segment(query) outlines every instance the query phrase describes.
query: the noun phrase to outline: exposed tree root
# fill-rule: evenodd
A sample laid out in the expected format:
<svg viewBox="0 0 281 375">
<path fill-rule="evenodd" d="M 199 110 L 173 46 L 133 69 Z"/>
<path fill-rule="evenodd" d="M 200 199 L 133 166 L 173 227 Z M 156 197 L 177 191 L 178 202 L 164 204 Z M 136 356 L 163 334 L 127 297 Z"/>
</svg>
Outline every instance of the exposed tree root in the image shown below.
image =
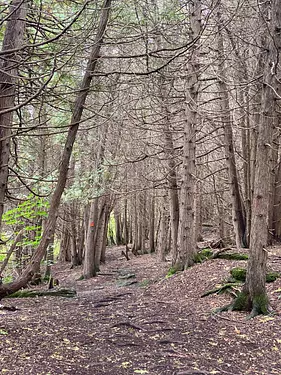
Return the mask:
<svg viewBox="0 0 281 375">
<path fill-rule="evenodd" d="M 18 310 L 20 309 L 18 309 L 14 306 L 6 306 L 0 305 L 0 310 L 5 311 L 9 311 L 13 312 Z"/>
<path fill-rule="evenodd" d="M 266 294 L 259 296 L 254 297 L 252 302 L 249 294 L 242 291 L 237 296 L 232 303 L 224 306 L 213 311 L 214 313 L 218 313 L 228 311 L 247 311 L 251 313 L 246 319 L 251 319 L 259 315 L 267 315 L 270 313 L 269 302 Z"/>
<path fill-rule="evenodd" d="M 234 282 L 232 283 L 230 282 L 213 289 L 206 292 L 202 295 L 201 296 L 201 297 L 205 297 L 212 294 L 218 294 L 226 292 L 228 292 L 231 290 L 233 290 L 238 291 L 237 287 L 241 286 L 242 284 L 239 282 Z"/>
<path fill-rule="evenodd" d="M 240 253 L 221 253 L 216 256 L 212 257 L 215 259 L 216 258 L 228 260 L 248 260 L 249 257 L 248 254 Z"/>
<path fill-rule="evenodd" d="M 5 297 L 6 298 L 33 298 L 43 296 L 55 296 L 66 297 L 70 298 L 76 296 L 76 291 L 72 289 L 51 289 L 53 290 L 48 290 L 44 291 L 40 290 L 21 290 L 14 293 Z"/>
</svg>

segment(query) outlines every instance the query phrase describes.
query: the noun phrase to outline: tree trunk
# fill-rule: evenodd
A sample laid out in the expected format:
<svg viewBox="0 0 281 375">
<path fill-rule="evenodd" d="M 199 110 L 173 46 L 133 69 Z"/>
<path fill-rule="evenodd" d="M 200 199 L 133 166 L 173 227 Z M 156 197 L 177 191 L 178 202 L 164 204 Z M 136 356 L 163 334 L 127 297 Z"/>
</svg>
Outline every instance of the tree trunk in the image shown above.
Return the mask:
<svg viewBox="0 0 281 375">
<path fill-rule="evenodd" d="M 268 228 L 268 211 L 270 198 L 270 194 L 271 152 L 273 145 L 273 137 L 274 125 L 277 114 L 276 110 L 280 105 L 280 75 L 281 27 L 281 4 L 279 0 L 273 0 L 271 7 L 271 20 L 268 26 L 270 30 L 270 37 L 265 45 L 266 61 L 263 82 L 261 116 L 261 120 L 259 128 L 257 148 L 259 152 L 257 153 L 252 210 L 252 221 L 250 243 L 250 253 L 247 270 L 246 282 L 242 291 L 235 301 L 233 307 L 235 309 L 241 309 L 252 310 L 251 316 L 268 313 L 268 299 L 265 286 L 266 276 L 266 272 Z"/>
<path fill-rule="evenodd" d="M 155 251 L 155 199 L 154 192 L 152 192 L 151 201 L 150 211 L 149 226 L 149 251 L 150 253 L 154 253 Z"/>
<path fill-rule="evenodd" d="M 183 135 L 183 153 L 182 176 L 180 195 L 180 211 L 179 220 L 178 243 L 178 251 L 175 263 L 175 268 L 180 269 L 191 266 L 194 262 L 194 256 L 196 249 L 194 213 L 195 191 L 195 143 L 197 120 L 197 106 L 199 85 L 198 84 L 199 65 L 198 46 L 198 41 L 196 41 L 190 51 L 191 54 L 188 68 L 188 76 L 186 84 L 186 110 Z M 199 37 L 201 30 L 201 1 L 194 0 L 190 5 L 191 41 Z"/>
<path fill-rule="evenodd" d="M 121 226 L 120 213 L 116 208 L 114 211 L 115 225 L 116 241 L 116 245 L 119 246 L 122 244 L 122 239 Z"/>
<path fill-rule="evenodd" d="M 8 169 L 10 153 L 10 141 L 12 132 L 13 114 L 13 108 L 15 103 L 16 87 L 18 79 L 18 69 L 20 62 L 20 53 L 7 53 L 0 59 L 0 229 L 2 225 L 2 217 L 4 209 L 4 202 L 7 188 L 8 176 Z M 24 38 L 27 9 L 27 1 L 21 0 L 13 0 L 10 5 L 9 14 L 7 18 L 6 28 L 2 46 L 2 52 L 19 48 L 23 44 Z"/>
<path fill-rule="evenodd" d="M 281 160 L 279 160 L 279 163 L 278 168 L 276 174 L 275 180 L 274 199 L 273 221 L 273 230 L 275 239 L 281 240 L 281 188 Z"/>
<path fill-rule="evenodd" d="M 165 257 L 168 251 L 168 246 L 169 240 L 168 235 L 169 237 L 169 214 L 168 207 L 167 196 L 163 196 L 163 202 L 161 212 L 161 214 L 159 232 L 159 238 L 157 242 L 157 256 L 160 261 L 165 261 L 166 259 Z"/>
<path fill-rule="evenodd" d="M 224 50 L 224 45 L 222 32 L 223 26 L 222 16 L 219 7 L 218 14 L 218 62 L 219 84 L 219 88 L 222 98 L 221 102 L 222 120 L 224 127 L 224 132 L 225 152 L 229 178 L 229 182 L 232 200 L 232 217 L 236 240 L 236 246 L 239 248 L 247 246 L 246 241 L 246 228 L 245 209 L 242 198 L 239 183 L 235 157 L 233 135 L 232 124 L 233 126 L 233 121 L 230 108 L 229 99 L 228 88 L 226 84 L 226 72 Z"/>
<path fill-rule="evenodd" d="M 98 222 L 99 210 L 99 199 L 97 198 L 91 203 L 90 210 L 88 224 L 87 234 L 85 248 L 85 254 L 83 268 L 83 275 L 85 279 L 91 278 L 96 276 L 95 257 L 95 253 L 96 235 Z"/>
</svg>

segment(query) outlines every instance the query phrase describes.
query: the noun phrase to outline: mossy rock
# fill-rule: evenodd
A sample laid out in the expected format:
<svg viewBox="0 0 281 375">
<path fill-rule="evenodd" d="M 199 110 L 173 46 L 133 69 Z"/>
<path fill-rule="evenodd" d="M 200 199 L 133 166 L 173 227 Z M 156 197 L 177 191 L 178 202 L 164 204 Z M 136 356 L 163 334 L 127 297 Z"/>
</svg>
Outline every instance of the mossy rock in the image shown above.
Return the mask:
<svg viewBox="0 0 281 375">
<path fill-rule="evenodd" d="M 213 254 L 212 250 L 208 248 L 204 248 L 206 249 L 203 249 L 197 253 L 195 254 L 194 258 L 194 262 L 197 263 L 201 263 L 206 260 L 210 258 Z"/>
<path fill-rule="evenodd" d="M 230 273 L 233 279 L 240 281 L 245 281 L 246 279 L 246 269 L 244 268 L 234 267 L 236 268 L 231 269 Z"/>
<path fill-rule="evenodd" d="M 233 268 L 230 272 L 233 279 L 244 282 L 246 279 L 246 269 L 244 268 L 235 267 L 237 268 Z M 278 277 L 279 279 L 280 275 L 278 272 L 271 271 L 266 274 L 266 282 L 274 282 Z"/>
<path fill-rule="evenodd" d="M 269 282 L 274 282 L 276 280 L 280 277 L 280 274 L 278 272 L 270 271 L 272 272 L 268 272 L 266 275 L 266 282 L 271 283 Z"/>
<path fill-rule="evenodd" d="M 222 254 L 218 254 L 217 258 L 221 259 L 232 260 L 248 260 L 249 257 L 248 254 L 238 253 L 220 253 Z"/>
</svg>

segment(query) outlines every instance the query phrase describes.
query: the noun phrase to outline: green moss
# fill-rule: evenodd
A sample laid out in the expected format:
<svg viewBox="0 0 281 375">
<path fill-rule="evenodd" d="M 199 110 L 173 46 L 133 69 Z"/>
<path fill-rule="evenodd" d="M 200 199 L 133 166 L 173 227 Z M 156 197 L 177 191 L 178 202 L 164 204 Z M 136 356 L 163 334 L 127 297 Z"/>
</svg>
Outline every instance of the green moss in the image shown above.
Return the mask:
<svg viewBox="0 0 281 375">
<path fill-rule="evenodd" d="M 248 260 L 249 256 L 247 254 L 231 253 L 220 253 L 222 254 L 218 254 L 217 258 L 229 260 Z"/>
<path fill-rule="evenodd" d="M 237 267 L 232 269 L 231 270 L 230 272 L 233 279 L 241 281 L 245 281 L 246 279 L 246 270 L 245 268 L 241 268 Z"/>
<path fill-rule="evenodd" d="M 4 284 L 9 283 L 13 281 L 13 277 L 10 275 L 8 275 L 3 278 L 3 282 Z"/>
<path fill-rule="evenodd" d="M 263 315 L 267 315 L 269 311 L 268 310 L 268 298 L 266 294 L 260 294 L 262 295 L 255 296 L 253 299 L 253 306 L 252 315 L 254 316 L 262 314 Z"/>
<path fill-rule="evenodd" d="M 249 295 L 243 291 L 238 294 L 238 295 L 231 306 L 231 310 L 238 311 L 248 311 L 250 310 L 249 301 Z"/>
<path fill-rule="evenodd" d="M 213 253 L 210 248 L 207 248 L 203 249 L 195 254 L 193 259 L 195 263 L 201 263 L 207 259 L 209 259 L 213 254 Z"/>
<path fill-rule="evenodd" d="M 236 280 L 241 281 L 245 281 L 246 279 L 246 269 L 244 268 L 235 267 L 237 268 L 233 268 L 230 272 L 232 277 L 233 278 L 228 281 Z M 266 282 L 274 282 L 278 277 L 279 279 L 280 275 L 278 272 L 271 271 L 266 274 Z"/>
<path fill-rule="evenodd" d="M 277 272 L 271 271 L 273 272 L 268 272 L 266 275 L 266 282 L 271 283 L 269 282 L 273 282 L 280 277 L 280 274 Z"/>
<path fill-rule="evenodd" d="M 166 274 L 166 278 L 168 278 L 172 276 L 177 272 L 180 271 L 176 268 L 178 267 L 174 267 L 172 266 L 168 271 L 167 276 Z"/>
</svg>

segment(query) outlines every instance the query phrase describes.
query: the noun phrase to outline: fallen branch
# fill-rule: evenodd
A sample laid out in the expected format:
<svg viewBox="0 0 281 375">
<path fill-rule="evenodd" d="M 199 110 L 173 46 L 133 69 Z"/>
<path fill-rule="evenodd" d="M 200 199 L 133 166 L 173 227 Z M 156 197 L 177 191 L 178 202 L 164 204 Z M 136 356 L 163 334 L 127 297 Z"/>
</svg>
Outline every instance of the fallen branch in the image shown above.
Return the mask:
<svg viewBox="0 0 281 375">
<path fill-rule="evenodd" d="M 38 290 L 21 290 L 14 293 L 10 295 L 5 297 L 6 298 L 32 298 L 44 296 L 53 296 L 66 297 L 71 298 L 76 296 L 76 291 L 72 289 L 53 289 L 51 290 L 44 290 L 46 291 Z"/>
<path fill-rule="evenodd" d="M 11 311 L 13 312 L 18 310 L 20 309 L 18 309 L 14 306 L 6 306 L 0 305 L 0 310 L 3 311 Z"/>
<path fill-rule="evenodd" d="M 241 286 L 243 284 L 240 282 L 237 282 L 233 283 L 227 283 L 218 287 L 208 291 L 201 295 L 201 297 L 205 297 L 212 294 L 219 294 L 225 292 L 230 290 L 228 289 L 232 289 L 237 290 L 237 287 Z"/>
<path fill-rule="evenodd" d="M 222 253 L 227 252 L 225 251 L 231 250 L 231 247 L 222 247 L 224 248 L 220 248 L 216 251 L 212 253 L 214 254 L 210 257 L 210 259 L 214 259 L 218 258 L 218 256 Z M 211 247 L 213 248 L 212 245 Z"/>
<path fill-rule="evenodd" d="M 117 327 L 124 326 L 138 330 L 144 330 L 143 328 L 134 324 L 129 322 L 130 321 L 123 321 L 125 322 L 120 322 L 113 325 L 111 328 Z"/>
</svg>

